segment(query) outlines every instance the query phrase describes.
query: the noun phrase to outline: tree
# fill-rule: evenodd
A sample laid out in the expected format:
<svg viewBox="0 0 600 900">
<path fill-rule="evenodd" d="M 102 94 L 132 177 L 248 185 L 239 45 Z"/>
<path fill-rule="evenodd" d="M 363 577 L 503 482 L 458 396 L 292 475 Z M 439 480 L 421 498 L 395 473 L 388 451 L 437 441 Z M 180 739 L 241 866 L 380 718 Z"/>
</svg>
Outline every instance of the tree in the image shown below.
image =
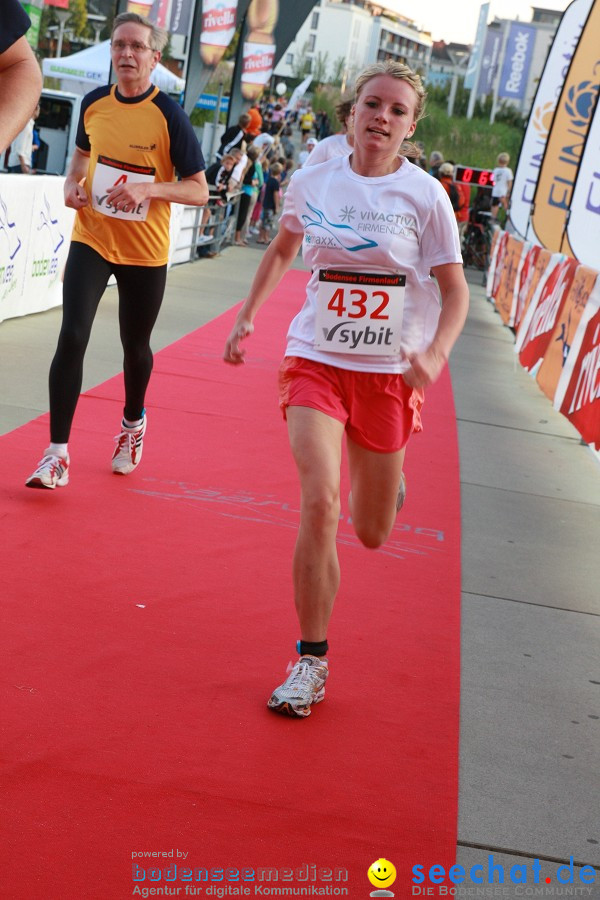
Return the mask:
<svg viewBox="0 0 600 900">
<path fill-rule="evenodd" d="M 331 83 L 337 86 L 341 86 L 346 66 L 346 59 L 344 56 L 340 56 L 333 62 L 332 67 Z"/>
<path fill-rule="evenodd" d="M 328 51 L 323 54 L 319 51 L 313 59 L 312 73 L 314 82 L 317 83 L 323 83 L 327 80 L 328 56 Z"/>
<path fill-rule="evenodd" d="M 294 59 L 291 65 L 292 73 L 293 77 L 299 81 L 303 80 L 307 74 L 311 73 L 311 61 L 308 57 L 308 42 L 305 42 L 299 53 L 294 55 Z"/>
</svg>

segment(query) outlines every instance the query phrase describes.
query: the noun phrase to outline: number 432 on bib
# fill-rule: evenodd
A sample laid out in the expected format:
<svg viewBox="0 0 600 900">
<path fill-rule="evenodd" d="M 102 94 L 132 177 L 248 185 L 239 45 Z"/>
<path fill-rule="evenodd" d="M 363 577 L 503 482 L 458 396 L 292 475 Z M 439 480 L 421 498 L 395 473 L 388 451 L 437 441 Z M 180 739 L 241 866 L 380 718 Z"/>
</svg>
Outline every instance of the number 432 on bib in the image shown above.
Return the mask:
<svg viewBox="0 0 600 900">
<path fill-rule="evenodd" d="M 319 273 L 318 297 L 315 333 L 315 348 L 323 351 L 346 354 L 387 356 L 400 354 L 400 346 L 406 276 L 398 273 L 362 273 L 323 269 Z"/>
</svg>

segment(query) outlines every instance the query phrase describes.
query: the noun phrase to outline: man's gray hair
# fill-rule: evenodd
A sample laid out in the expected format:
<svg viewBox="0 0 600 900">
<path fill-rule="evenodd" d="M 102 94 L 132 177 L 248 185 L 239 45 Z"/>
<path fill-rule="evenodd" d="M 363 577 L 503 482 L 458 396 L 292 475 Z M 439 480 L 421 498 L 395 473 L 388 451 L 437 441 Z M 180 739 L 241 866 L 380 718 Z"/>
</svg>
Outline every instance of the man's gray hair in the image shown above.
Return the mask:
<svg viewBox="0 0 600 900">
<path fill-rule="evenodd" d="M 150 29 L 151 32 L 149 42 L 151 49 L 162 52 L 168 41 L 168 33 L 163 29 L 157 26 L 145 17 L 136 13 L 128 12 L 124 12 L 116 16 L 114 20 L 111 35 L 112 38 L 116 29 L 120 26 L 129 22 L 141 25 Z"/>
</svg>

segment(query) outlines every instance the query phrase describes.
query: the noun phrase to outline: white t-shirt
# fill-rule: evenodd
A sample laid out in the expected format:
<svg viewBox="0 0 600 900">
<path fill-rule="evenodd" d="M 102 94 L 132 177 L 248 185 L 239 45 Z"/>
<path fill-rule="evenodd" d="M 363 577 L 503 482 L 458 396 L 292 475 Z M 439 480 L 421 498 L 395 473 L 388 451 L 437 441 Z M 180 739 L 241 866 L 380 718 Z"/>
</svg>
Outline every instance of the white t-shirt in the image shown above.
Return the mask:
<svg viewBox="0 0 600 900">
<path fill-rule="evenodd" d="M 260 134 L 255 138 L 253 140 L 251 146 L 258 148 L 262 151 L 266 146 L 270 147 L 274 142 L 275 138 L 271 135 L 265 132 Z"/>
<path fill-rule="evenodd" d="M 509 185 L 513 180 L 513 171 L 507 166 L 498 166 L 493 170 L 494 184 L 492 190 L 492 197 L 502 197 L 507 196 Z"/>
<path fill-rule="evenodd" d="M 299 356 L 349 370 L 400 373 L 410 368 L 405 355 L 429 348 L 436 331 L 441 307 L 437 283 L 430 275 L 431 268 L 439 265 L 462 262 L 456 219 L 447 193 L 439 181 L 405 159 L 396 173 L 379 177 L 365 177 L 352 172 L 348 157 L 338 157 L 317 165 L 297 170 L 292 176 L 285 196 L 281 223 L 294 233 L 304 232 L 303 260 L 312 271 L 303 308 L 289 327 L 286 356 Z M 400 273 L 406 276 L 400 355 L 374 356 L 328 352 L 315 348 L 319 270 L 325 268 L 361 273 Z"/>
<path fill-rule="evenodd" d="M 332 158 L 344 156 L 348 156 L 352 151 L 352 147 L 349 143 L 345 134 L 337 134 L 326 138 L 319 142 L 317 146 L 313 149 L 304 165 L 311 166 L 318 164 Z"/>
<path fill-rule="evenodd" d="M 248 162 L 248 158 L 246 154 L 243 154 L 239 161 L 235 165 L 231 173 L 231 180 L 241 187 L 241 183 L 243 179 L 246 166 Z"/>
</svg>

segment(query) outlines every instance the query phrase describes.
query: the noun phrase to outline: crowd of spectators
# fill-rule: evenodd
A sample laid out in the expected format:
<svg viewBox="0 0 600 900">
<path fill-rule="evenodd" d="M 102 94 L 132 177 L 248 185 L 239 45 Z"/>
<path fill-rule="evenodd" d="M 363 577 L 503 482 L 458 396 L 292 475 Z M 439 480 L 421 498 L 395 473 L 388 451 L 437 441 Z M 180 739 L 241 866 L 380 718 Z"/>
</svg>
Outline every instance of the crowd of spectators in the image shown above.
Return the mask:
<svg viewBox="0 0 600 900">
<path fill-rule="evenodd" d="M 221 195 L 241 192 L 235 232 L 235 244 L 246 247 L 253 238 L 260 244 L 268 244 L 273 236 L 278 210 L 281 206 L 282 196 L 293 170 L 322 162 L 334 156 L 351 154 L 353 145 L 352 124 L 352 99 L 340 100 L 334 112 L 340 129 L 334 133 L 334 127 L 326 110 L 317 109 L 304 97 L 291 110 L 282 100 L 270 97 L 255 103 L 239 118 L 238 123 L 224 131 L 216 158 L 228 166 L 226 174 L 216 163 L 207 170 L 208 183 Z M 455 214 L 461 242 L 471 222 L 481 224 L 481 216 L 497 212 L 498 206 L 506 210 L 512 172 L 508 169 L 504 153 L 499 164 L 505 174 L 502 193 L 498 190 L 498 199 L 488 190 L 476 190 L 454 180 L 455 163 L 438 150 L 431 150 L 427 156 L 424 144 L 417 140 L 407 151 L 408 158 L 441 182 L 447 192 Z M 231 166 L 227 156 L 234 150 L 239 154 L 235 164 Z"/>
</svg>

